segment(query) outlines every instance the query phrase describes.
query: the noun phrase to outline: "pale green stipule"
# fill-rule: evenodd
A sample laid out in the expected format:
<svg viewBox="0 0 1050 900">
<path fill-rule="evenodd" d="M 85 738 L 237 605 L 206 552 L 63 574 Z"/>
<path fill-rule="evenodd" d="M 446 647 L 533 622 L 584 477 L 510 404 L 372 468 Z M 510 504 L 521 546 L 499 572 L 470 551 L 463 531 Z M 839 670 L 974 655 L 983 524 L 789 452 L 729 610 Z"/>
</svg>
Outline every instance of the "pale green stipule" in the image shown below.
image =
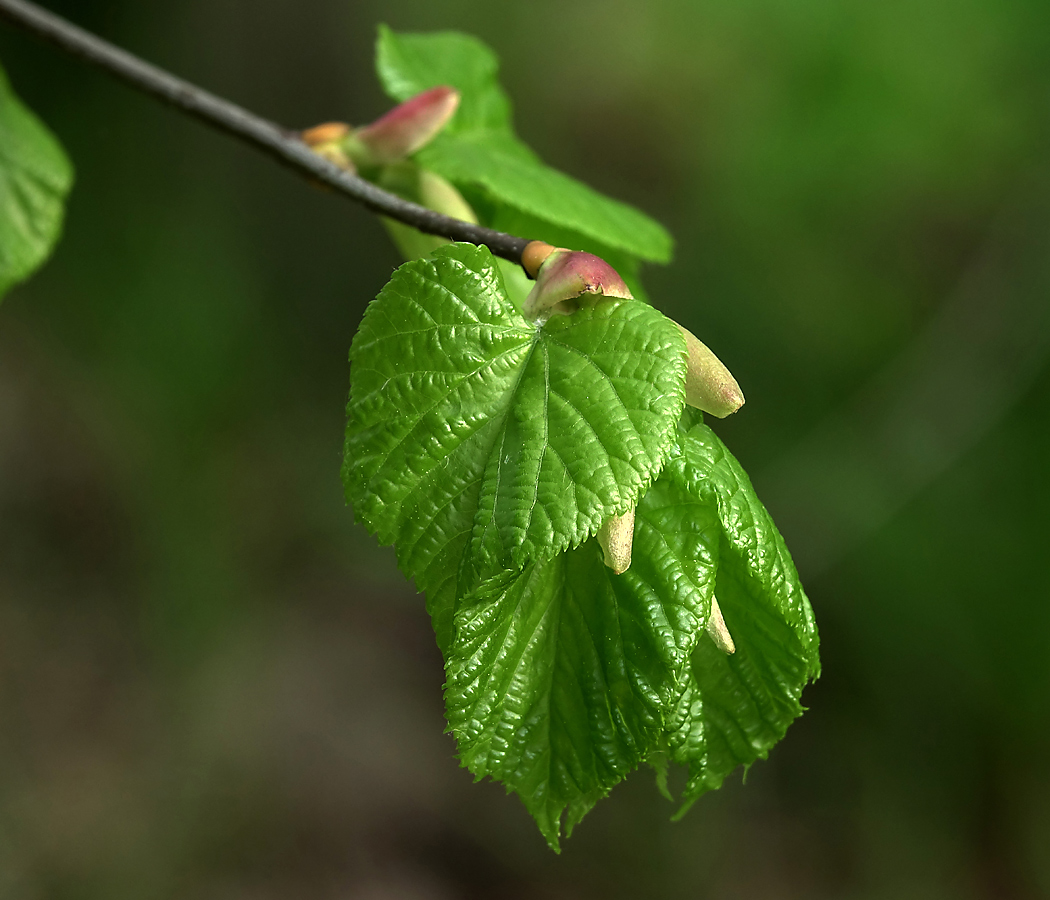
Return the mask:
<svg viewBox="0 0 1050 900">
<path fill-rule="evenodd" d="M 597 536 L 604 555 L 604 563 L 618 575 L 626 571 L 630 567 L 635 521 L 635 509 L 632 508 L 622 515 L 609 517 L 599 529 Z"/>
<path fill-rule="evenodd" d="M 458 190 L 447 180 L 433 172 L 421 168 L 411 161 L 405 161 L 385 167 L 378 181 L 381 186 L 405 198 L 448 216 L 475 224 L 479 223 L 475 212 Z M 382 221 L 403 256 L 408 260 L 425 257 L 450 241 L 442 237 L 423 233 L 412 227 L 383 216 Z"/>
<path fill-rule="evenodd" d="M 438 86 L 423 92 L 402 103 L 371 124 L 351 131 L 343 140 L 344 150 L 359 168 L 366 168 L 392 164 L 407 158 L 427 144 L 442 130 L 456 110 L 460 101 L 460 93 L 449 86 Z"/>
<path fill-rule="evenodd" d="M 438 174 L 425 169 L 420 169 L 418 187 L 419 201 L 423 206 L 460 220 L 467 221 L 473 224 L 478 224 L 476 213 L 455 186 Z"/>
<path fill-rule="evenodd" d="M 682 326 L 678 325 L 686 340 L 687 354 L 686 403 L 716 417 L 723 418 L 737 411 L 745 402 L 739 385 L 728 370 L 708 347 Z"/>
<path fill-rule="evenodd" d="M 705 627 L 707 633 L 718 648 L 727 655 L 735 654 L 736 649 L 735 644 L 727 627 L 717 599 L 712 595 L 710 613 Z"/>
<path fill-rule="evenodd" d="M 528 318 L 536 318 L 545 314 L 570 314 L 583 302 L 604 297 L 632 299 L 632 295 L 621 277 L 609 264 L 594 254 L 552 247 L 542 242 L 534 241 L 527 246 L 523 256 L 523 267 L 537 280 L 524 304 L 522 312 Z"/>
</svg>

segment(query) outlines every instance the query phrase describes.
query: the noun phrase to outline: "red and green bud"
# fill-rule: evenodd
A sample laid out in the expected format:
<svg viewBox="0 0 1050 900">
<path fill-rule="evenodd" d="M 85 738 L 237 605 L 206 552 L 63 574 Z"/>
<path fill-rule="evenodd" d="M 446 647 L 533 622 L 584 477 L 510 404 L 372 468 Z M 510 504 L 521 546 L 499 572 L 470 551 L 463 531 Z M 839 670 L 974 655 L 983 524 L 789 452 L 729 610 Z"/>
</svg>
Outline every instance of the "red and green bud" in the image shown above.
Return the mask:
<svg viewBox="0 0 1050 900">
<path fill-rule="evenodd" d="M 393 164 L 407 158 L 427 144 L 447 123 L 457 108 L 460 100 L 459 92 L 448 86 L 439 86 L 423 92 L 399 105 L 371 124 L 355 130 L 344 138 L 344 146 L 348 155 L 362 168 Z"/>
<path fill-rule="evenodd" d="M 716 417 L 723 418 L 737 411 L 745 402 L 738 384 L 729 371 L 705 345 L 683 326 L 677 325 L 685 337 L 687 353 L 686 403 Z"/>
<path fill-rule="evenodd" d="M 571 314 L 583 302 L 601 297 L 632 299 L 632 295 L 621 277 L 609 264 L 594 254 L 551 247 L 540 242 L 531 242 L 523 255 L 523 266 L 535 276 L 536 282 L 523 306 L 523 314 L 532 319 L 545 314 Z"/>
<path fill-rule="evenodd" d="M 705 628 L 708 634 L 719 650 L 728 655 L 735 653 L 735 644 L 726 625 L 722 612 L 716 598 L 712 596 L 709 616 Z"/>
<path fill-rule="evenodd" d="M 604 563 L 618 575 L 630 568 L 636 510 L 632 508 L 620 516 L 613 516 L 606 520 L 599 530 L 597 536 L 604 555 Z"/>
</svg>

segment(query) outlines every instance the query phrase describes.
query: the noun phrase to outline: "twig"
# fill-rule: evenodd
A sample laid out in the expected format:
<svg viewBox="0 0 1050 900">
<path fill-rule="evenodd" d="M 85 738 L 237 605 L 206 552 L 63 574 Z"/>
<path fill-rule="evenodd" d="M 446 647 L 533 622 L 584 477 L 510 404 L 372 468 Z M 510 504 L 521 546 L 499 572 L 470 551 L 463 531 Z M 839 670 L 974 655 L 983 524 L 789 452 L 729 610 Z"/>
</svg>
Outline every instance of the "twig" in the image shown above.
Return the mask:
<svg viewBox="0 0 1050 900">
<path fill-rule="evenodd" d="M 314 152 L 299 139 L 298 135 L 183 80 L 121 49 L 26 0 L 0 0 L 0 15 L 55 44 L 64 50 L 102 68 L 140 90 L 252 145 L 306 176 L 321 182 L 350 197 L 373 211 L 397 220 L 426 233 L 486 246 L 495 254 L 518 264 L 528 240 L 446 216 L 405 200 L 345 170 Z"/>
</svg>

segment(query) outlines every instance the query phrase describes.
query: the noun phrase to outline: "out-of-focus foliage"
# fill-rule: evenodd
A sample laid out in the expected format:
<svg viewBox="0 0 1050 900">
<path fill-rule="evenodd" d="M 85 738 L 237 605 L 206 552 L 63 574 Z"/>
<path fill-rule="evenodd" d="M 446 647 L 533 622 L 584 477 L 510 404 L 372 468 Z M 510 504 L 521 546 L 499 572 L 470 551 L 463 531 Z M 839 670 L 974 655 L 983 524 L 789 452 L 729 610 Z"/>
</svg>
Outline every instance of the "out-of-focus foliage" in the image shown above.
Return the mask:
<svg viewBox="0 0 1050 900">
<path fill-rule="evenodd" d="M 539 223 L 526 232 L 529 238 L 547 240 L 557 234 L 571 234 L 561 241 L 567 246 L 596 253 L 663 262 L 670 260 L 672 241 L 664 228 L 639 210 L 601 195 L 585 184 L 541 163 L 532 149 L 515 135 L 510 116 L 510 103 L 497 79 L 498 59 L 488 47 L 470 36 L 453 32 L 430 34 L 398 34 L 381 25 L 377 45 L 377 70 L 389 95 L 398 102 L 439 84 L 455 87 L 463 96 L 463 107 L 440 135 L 417 155 L 421 163 L 466 190 L 472 188 L 481 193 L 480 211 L 495 207 L 492 225 L 524 216 Z"/>
<path fill-rule="evenodd" d="M 1044 897 L 1050 889 L 1050 670 L 1045 508 L 1050 507 L 1050 392 L 1043 313 L 1049 291 L 1050 7 L 1034 0 L 933 0 L 855 4 L 750 0 L 502 4 L 195 2 L 165 5 L 63 1 L 53 7 L 187 76 L 289 125 L 372 120 L 390 104 L 372 85 L 373 28 L 471 30 L 499 51 L 518 130 L 551 163 L 667 221 L 679 243 L 675 264 L 645 274 L 663 309 L 697 333 L 738 375 L 748 406 L 714 428 L 746 466 L 791 546 L 822 625 L 823 678 L 805 694 L 808 710 L 776 752 L 675 822 L 644 776 L 626 782 L 588 816 L 556 860 L 519 806 L 454 766 L 452 738 L 442 735 L 441 665 L 420 600 L 344 509 L 338 483 L 348 336 L 399 259 L 373 218 L 3 27 L 0 54 L 21 94 L 66 144 L 79 172 L 64 238 L 48 267 L 7 297 L 0 314 L 0 890 L 14 896 L 85 897 L 260 896 L 897 897 Z M 578 115 L 582 105 L 619 134 L 615 142 Z M 853 512 L 825 534 L 840 495 Z"/>
<path fill-rule="evenodd" d="M 64 209 L 64 201 L 72 182 L 72 168 L 60 146 L 43 124 L 18 100 L 8 83 L 5 73 L 0 68 L 0 299 L 14 285 L 26 278 L 46 259 L 59 235 Z"/>
</svg>

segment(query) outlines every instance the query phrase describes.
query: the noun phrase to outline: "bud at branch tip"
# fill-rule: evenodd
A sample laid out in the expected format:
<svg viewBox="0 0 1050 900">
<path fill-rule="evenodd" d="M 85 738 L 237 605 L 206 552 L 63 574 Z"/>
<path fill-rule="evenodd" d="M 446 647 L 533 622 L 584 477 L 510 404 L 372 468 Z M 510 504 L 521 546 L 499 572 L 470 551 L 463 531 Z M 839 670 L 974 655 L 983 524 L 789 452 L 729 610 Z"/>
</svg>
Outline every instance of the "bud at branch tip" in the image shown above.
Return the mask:
<svg viewBox="0 0 1050 900">
<path fill-rule="evenodd" d="M 527 318 L 536 318 L 543 314 L 570 314 L 588 299 L 595 300 L 601 297 L 632 299 L 630 291 L 615 269 L 599 257 L 590 253 L 557 248 L 537 241 L 527 245 L 522 257 L 523 265 L 530 274 L 534 266 L 536 270 L 535 283 L 523 305 L 522 312 Z"/>
<path fill-rule="evenodd" d="M 432 140 L 448 122 L 458 107 L 460 100 L 460 93 L 449 86 L 438 86 L 423 92 L 402 103 L 372 123 L 353 132 L 346 140 L 346 150 L 359 166 L 386 165 L 401 161 L 416 152 Z"/>
</svg>

